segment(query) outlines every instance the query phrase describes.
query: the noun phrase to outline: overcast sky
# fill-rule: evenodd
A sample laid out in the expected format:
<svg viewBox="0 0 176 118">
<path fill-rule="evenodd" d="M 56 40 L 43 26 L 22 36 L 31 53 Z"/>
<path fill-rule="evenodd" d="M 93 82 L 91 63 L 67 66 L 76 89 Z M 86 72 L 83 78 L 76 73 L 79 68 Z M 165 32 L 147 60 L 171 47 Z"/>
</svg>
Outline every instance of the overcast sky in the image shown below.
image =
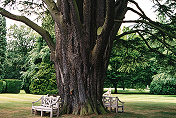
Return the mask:
<svg viewBox="0 0 176 118">
<path fill-rule="evenodd" d="M 153 4 L 150 0 L 136 0 L 134 1 L 138 2 L 139 6 L 141 7 L 148 17 L 152 19 L 153 20 L 157 19 L 156 18 L 156 15 L 154 13 L 154 9 L 152 8 Z M 138 18 L 138 14 L 137 16 L 136 14 L 131 12 L 127 12 L 126 17 L 125 15 L 125 20 L 134 20 Z M 21 24 L 17 21 L 11 20 L 7 18 L 7 28 L 11 27 L 9 26 L 15 24 Z M 16 11 L 12 11 L 12 10 L 10 12 L 15 14 L 18 12 Z M 33 21 L 35 18 L 31 16 L 30 15 L 30 20 L 32 18 Z M 130 7 L 135 8 L 135 6 L 133 5 L 131 6 L 130 4 Z M 125 24 L 124 25 L 128 26 L 131 24 Z M 35 22 L 37 22 L 36 20 Z"/>
</svg>

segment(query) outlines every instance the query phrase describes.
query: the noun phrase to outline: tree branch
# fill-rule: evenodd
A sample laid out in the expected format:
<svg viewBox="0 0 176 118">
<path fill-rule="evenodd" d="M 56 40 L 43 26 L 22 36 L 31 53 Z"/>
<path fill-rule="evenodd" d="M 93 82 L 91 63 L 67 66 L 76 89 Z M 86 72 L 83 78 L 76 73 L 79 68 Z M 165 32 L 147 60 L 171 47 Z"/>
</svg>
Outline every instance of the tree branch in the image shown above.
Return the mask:
<svg viewBox="0 0 176 118">
<path fill-rule="evenodd" d="M 153 21 L 145 15 L 144 15 L 141 13 L 133 9 L 134 8 L 127 7 L 127 9 L 135 13 L 144 19 L 148 20 L 149 21 Z"/>
<path fill-rule="evenodd" d="M 140 36 L 144 41 L 147 46 L 151 51 L 156 53 L 166 58 L 168 58 L 167 55 L 163 54 L 157 50 L 152 48 L 151 46 L 150 48 L 150 46 L 146 40 L 140 32 L 137 33 L 140 35 Z M 176 62 L 176 60 L 172 58 L 170 58 L 171 61 Z"/>
<path fill-rule="evenodd" d="M 144 23 L 153 27 L 161 31 L 171 37 L 176 38 L 176 35 L 169 32 L 154 24 L 155 23 L 148 22 L 144 20 L 129 20 L 125 21 L 119 20 L 115 20 L 115 22 L 129 23 Z"/>
<path fill-rule="evenodd" d="M 70 10 L 72 11 L 71 14 L 71 18 L 72 16 L 71 21 L 72 22 L 75 28 L 76 29 L 80 29 L 77 31 L 81 31 L 82 23 L 81 25 L 81 20 L 79 14 L 78 7 L 76 1 L 77 0 L 68 0 L 68 1 L 70 5 Z"/>
<path fill-rule="evenodd" d="M 128 1 L 126 0 L 121 1 L 123 0 L 116 0 L 115 7 L 115 11 L 114 15 L 115 13 L 114 19 L 121 20 L 123 20 L 125 17 L 125 15 L 127 11 L 127 5 Z M 111 37 L 114 37 L 112 39 L 114 40 L 120 27 L 122 23 L 123 22 L 115 22 L 113 28 L 112 32 Z"/>
<path fill-rule="evenodd" d="M 115 37 L 117 38 L 115 40 L 120 38 L 126 35 L 139 32 L 140 31 L 144 31 L 142 30 L 134 30 L 127 32 L 123 32 L 123 33 Z"/>
<path fill-rule="evenodd" d="M 150 32 L 149 32 L 145 30 L 141 30 L 141 31 L 149 34 L 154 37 L 161 43 L 169 50 L 174 53 L 175 56 L 176 52 L 172 49 L 169 47 L 173 47 L 167 43 L 168 42 L 163 41 L 160 39 L 158 38 L 160 37 L 158 37 Z M 139 31 L 140 31 L 140 30 L 139 29 Z M 164 36 L 163 37 L 164 39 Z"/>
<path fill-rule="evenodd" d="M 71 20 L 70 22 L 70 9 L 69 5 L 68 0 L 61 0 L 61 5 L 57 7 L 60 7 L 62 12 L 63 12 L 64 20 L 68 23 L 70 24 Z M 62 6 L 62 7 L 61 8 L 61 6 Z"/>
<path fill-rule="evenodd" d="M 109 28 L 110 30 L 113 26 L 114 22 L 114 16 L 115 8 L 114 10 L 115 6 L 114 7 L 115 3 L 115 0 L 106 0 L 106 15 L 103 27 L 102 34 L 105 33 L 106 33 L 105 36 L 105 38 L 107 33 L 108 35 L 110 33 L 109 30 L 110 32 Z"/>
<path fill-rule="evenodd" d="M 143 36 L 140 32 L 137 32 L 139 35 L 143 40 L 147 46 L 151 51 L 156 52 L 160 54 L 161 54 L 161 53 L 150 47 L 150 46 Z"/>
<path fill-rule="evenodd" d="M 124 32 L 121 34 L 115 37 L 117 38 L 114 40 L 116 40 L 126 35 L 140 32 L 144 32 L 148 34 L 149 34 L 154 37 L 161 43 L 169 50 L 172 52 L 173 52 L 174 56 L 176 54 L 175 51 L 170 48 L 172 46 L 170 45 L 164 41 L 163 41 L 153 34 L 152 33 L 145 30 L 141 30 L 137 29 L 139 30 L 133 30 L 128 32 Z"/>
<path fill-rule="evenodd" d="M 52 39 L 50 35 L 46 30 L 39 26 L 35 23 L 24 16 L 15 15 L 11 13 L 0 7 L 0 14 L 11 19 L 25 23 L 27 25 L 33 29 L 37 32 L 44 38 L 48 45 L 52 52 L 53 51 L 55 50 L 55 44 Z"/>
<path fill-rule="evenodd" d="M 42 0 L 47 6 L 47 7 L 50 12 L 52 17 L 57 24 L 61 24 L 63 20 L 63 17 L 59 11 L 59 10 L 56 4 L 53 0 Z M 59 4 L 59 3 L 58 2 L 58 4 Z"/>
<path fill-rule="evenodd" d="M 138 3 L 133 0 L 129 0 L 129 2 L 130 2 L 136 5 L 136 6 L 140 11 L 143 15 L 147 17 L 143 10 L 142 10 L 138 4 Z"/>
</svg>

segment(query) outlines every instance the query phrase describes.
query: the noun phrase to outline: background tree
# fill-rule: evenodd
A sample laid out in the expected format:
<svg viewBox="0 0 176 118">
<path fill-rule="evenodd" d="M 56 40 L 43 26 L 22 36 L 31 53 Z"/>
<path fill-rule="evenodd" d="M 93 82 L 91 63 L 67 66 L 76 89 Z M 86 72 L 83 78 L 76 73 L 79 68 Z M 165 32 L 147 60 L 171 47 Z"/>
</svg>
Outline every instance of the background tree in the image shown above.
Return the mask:
<svg viewBox="0 0 176 118">
<path fill-rule="evenodd" d="M 5 63 L 5 78 L 18 79 L 22 78 L 21 77 L 21 73 L 19 73 L 23 70 L 26 70 L 25 66 L 24 68 L 25 61 L 28 55 L 28 52 L 32 49 L 36 39 L 38 37 L 36 33 L 30 28 L 23 25 L 20 26 L 14 25 L 10 27 L 8 31 L 8 36 L 7 47 Z"/>
<path fill-rule="evenodd" d="M 107 75 L 107 79 L 112 83 L 114 88 L 115 88 L 115 94 L 117 91 L 116 87 L 125 88 L 145 89 L 148 84 L 149 86 L 151 82 L 153 74 L 157 71 L 151 69 L 154 68 L 154 65 L 152 65 L 153 61 L 151 59 L 151 55 L 147 52 L 149 51 L 147 47 L 139 35 L 134 33 L 135 34 L 130 34 L 121 38 L 120 40 L 116 41 L 114 41 L 114 44 L 112 50 L 108 68 Z M 122 32 L 126 32 L 131 30 L 128 28 L 124 28 Z"/>
<path fill-rule="evenodd" d="M 25 62 L 25 66 L 26 70 L 21 71 L 22 75 L 23 83 L 23 87 L 26 93 L 45 94 L 57 94 L 56 85 L 56 77 L 54 67 L 53 69 L 54 65 L 50 60 L 50 54 L 51 52 L 48 47 L 46 43 L 43 39 L 42 37 L 38 37 L 32 50 L 29 52 Z M 49 32 L 55 41 L 54 27 L 54 23 L 51 17 L 48 13 L 45 13 L 44 17 L 42 19 L 42 27 L 48 31 Z M 44 85 L 48 84 L 47 85 L 47 86 Z"/>
<path fill-rule="evenodd" d="M 121 83 L 126 79 L 121 80 L 119 71 L 124 71 L 135 70 L 135 71 L 128 73 L 126 73 L 126 77 L 128 75 L 127 87 L 144 88 L 146 84 L 145 83 L 149 85 L 151 81 L 154 74 L 163 72 L 166 73 L 166 72 L 170 74 L 167 75 L 173 74 L 171 75 L 175 76 L 175 50 L 175 39 L 173 36 L 172 38 L 165 35 L 162 30 L 157 30 L 150 26 L 143 24 L 145 21 L 144 22 L 142 21 L 143 23 L 140 23 L 134 26 L 133 25 L 132 31 L 127 30 L 124 34 L 128 34 L 129 33 L 130 35 L 127 36 L 121 35 L 125 37 L 122 37 L 120 42 L 124 42 L 122 43 L 118 43 L 118 45 L 113 47 L 110 60 L 110 68 L 108 74 L 109 75 L 108 79 L 110 79 L 113 84 L 117 83 L 117 82 Z M 156 5 L 158 8 L 158 19 L 159 23 L 163 29 L 165 29 L 175 34 L 175 14 L 169 11 L 174 10 L 175 2 L 166 1 L 166 3 L 162 4 L 158 1 L 156 1 Z M 148 67 L 143 69 L 139 67 L 137 67 L 144 63 L 142 62 L 147 62 Z M 144 12 L 141 14 L 133 9 L 129 9 L 133 11 L 134 11 L 141 16 L 142 20 L 145 17 L 145 13 Z M 138 59 L 142 60 L 141 63 L 136 63 Z M 134 38 L 135 33 L 138 33 L 138 37 Z M 123 49 L 125 46 L 126 50 L 124 52 Z M 129 22 L 137 22 L 135 21 L 126 21 Z M 147 61 L 146 61 L 142 59 L 147 59 Z M 168 19 L 173 19 L 169 21 Z M 134 3 L 137 5 L 137 3 L 133 2 Z M 128 37 L 128 40 L 125 38 Z M 131 35 L 132 32 L 133 35 Z M 145 30 L 140 30 L 143 29 Z M 114 44 L 116 43 L 115 41 Z"/>
<path fill-rule="evenodd" d="M 104 113 L 105 111 L 102 102 L 103 87 L 104 79 L 106 75 L 106 71 L 114 39 L 115 40 L 120 40 L 120 37 L 126 34 L 138 32 L 142 39 L 146 42 L 146 41 L 142 34 L 145 31 L 137 29 L 136 31 L 132 31 L 124 33 L 116 37 L 117 32 L 121 26 L 122 22 L 134 22 L 139 23 L 140 26 L 146 24 L 152 27 L 152 31 L 155 30 L 159 31 L 169 37 L 175 38 L 174 32 L 171 30 L 166 30 L 166 26 L 161 28 L 162 24 L 151 20 L 145 14 L 135 1 L 131 0 L 63 0 L 65 1 L 59 0 L 54 1 L 52 0 L 30 1 L 20 1 L 22 2 L 15 1 L 3 0 L 5 5 L 22 4 L 24 7 L 23 11 L 27 8 L 29 8 L 25 11 L 35 11 L 35 13 L 40 12 L 42 8 L 46 8 L 46 9 L 51 15 L 55 23 L 55 30 L 56 42 L 55 44 L 49 32 L 36 24 L 24 16 L 18 16 L 10 13 L 3 8 L 0 8 L 0 14 L 10 18 L 16 20 L 23 22 L 38 32 L 45 40 L 51 51 L 51 59 L 54 63 L 56 72 L 56 77 L 58 88 L 59 94 L 63 100 L 63 107 L 62 112 L 65 113 L 81 114 L 98 113 Z M 123 21 L 125 15 L 128 10 L 132 11 L 140 15 L 142 19 L 133 21 Z M 139 11 L 139 12 L 127 6 L 127 5 L 130 2 L 136 5 Z M 154 52 L 158 52 L 149 46 L 148 47 Z M 166 2 L 174 3 L 171 0 Z M 30 3 L 35 2 L 35 5 Z M 42 7 L 39 11 L 39 7 Z"/>
<path fill-rule="evenodd" d="M 4 18 L 1 14 L 0 17 L 0 79 L 3 79 L 4 77 L 4 61 L 6 57 L 5 55 L 6 49 L 6 44 L 7 46 L 6 41 L 6 23 L 5 16 Z"/>
</svg>

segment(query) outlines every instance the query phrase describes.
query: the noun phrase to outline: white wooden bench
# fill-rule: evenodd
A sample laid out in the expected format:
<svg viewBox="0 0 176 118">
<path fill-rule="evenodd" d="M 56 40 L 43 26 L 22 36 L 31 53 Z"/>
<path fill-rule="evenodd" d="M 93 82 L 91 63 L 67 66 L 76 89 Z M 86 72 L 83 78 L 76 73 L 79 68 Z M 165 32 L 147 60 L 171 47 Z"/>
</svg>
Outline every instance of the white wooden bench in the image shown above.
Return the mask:
<svg viewBox="0 0 176 118">
<path fill-rule="evenodd" d="M 46 95 L 48 96 L 43 96 L 38 100 L 34 102 L 32 102 L 32 113 L 37 114 L 38 111 L 41 112 L 41 117 L 43 116 L 43 112 L 50 112 L 50 118 L 54 117 L 53 116 L 53 115 L 57 115 L 58 118 L 59 114 L 59 111 L 61 107 L 61 99 L 58 95 L 57 97 L 50 96 Z M 34 106 L 34 103 L 40 102 L 38 101 L 41 101 L 41 104 L 36 106 Z"/>
<path fill-rule="evenodd" d="M 107 96 L 103 96 L 103 99 L 102 100 L 105 107 L 105 108 L 109 108 L 111 112 L 112 109 L 114 109 L 116 113 L 120 112 L 124 112 L 124 104 L 125 102 L 120 101 L 118 97 Z M 120 108 L 121 108 L 121 111 L 117 110 Z"/>
</svg>

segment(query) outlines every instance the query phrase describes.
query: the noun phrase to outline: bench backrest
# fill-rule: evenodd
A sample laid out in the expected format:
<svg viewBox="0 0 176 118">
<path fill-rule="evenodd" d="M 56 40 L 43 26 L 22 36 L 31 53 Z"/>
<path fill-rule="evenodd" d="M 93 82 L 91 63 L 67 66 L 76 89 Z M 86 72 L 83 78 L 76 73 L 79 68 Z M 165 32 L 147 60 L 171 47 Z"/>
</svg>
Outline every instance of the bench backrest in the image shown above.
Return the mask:
<svg viewBox="0 0 176 118">
<path fill-rule="evenodd" d="M 58 108 L 59 107 L 60 97 L 59 96 L 55 97 L 51 96 L 43 96 L 42 100 L 41 101 L 41 105 L 47 107 L 51 107 L 52 103 L 53 105 L 53 107 L 57 107 Z"/>
<path fill-rule="evenodd" d="M 108 91 L 103 94 L 103 96 L 111 96 L 111 88 L 109 88 Z"/>
<path fill-rule="evenodd" d="M 103 100 L 102 98 L 103 103 L 105 106 L 114 105 L 118 105 L 119 98 L 118 97 L 104 96 L 103 95 Z"/>
</svg>

